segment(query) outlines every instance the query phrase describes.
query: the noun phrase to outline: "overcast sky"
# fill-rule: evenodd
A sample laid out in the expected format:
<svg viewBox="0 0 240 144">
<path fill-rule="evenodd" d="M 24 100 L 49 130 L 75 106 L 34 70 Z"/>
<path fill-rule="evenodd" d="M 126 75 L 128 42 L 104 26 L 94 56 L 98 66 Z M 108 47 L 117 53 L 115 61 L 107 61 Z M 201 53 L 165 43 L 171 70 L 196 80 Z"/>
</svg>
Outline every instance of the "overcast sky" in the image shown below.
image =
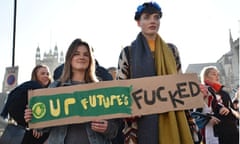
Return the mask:
<svg viewBox="0 0 240 144">
<path fill-rule="evenodd" d="M 134 19 L 134 14 L 138 5 L 143 3 L 143 0 L 86 0 L 88 1 L 78 0 L 20 0 L 17 5 L 17 18 L 15 56 L 15 65 L 19 67 L 19 83 L 29 80 L 32 69 L 35 65 L 35 56 L 37 47 L 39 46 L 42 54 L 52 49 L 57 45 L 59 50 L 65 52 L 72 41 L 76 38 L 81 38 L 86 41 L 94 48 L 96 57 L 101 65 L 107 68 L 113 66 L 117 66 L 118 58 L 121 48 L 129 44 L 133 41 L 140 30 Z M 179 49 L 184 72 L 189 64 L 215 62 L 224 54 L 230 51 L 229 38 L 229 30 L 231 30 L 234 41 L 240 35 L 239 30 L 240 24 L 240 0 L 159 0 L 158 2 L 162 8 L 163 14 L 161 21 L 159 33 L 162 38 L 167 42 L 174 43 Z M 12 49 L 13 27 L 13 6 L 14 0 L 0 0 L 0 81 L 0 88 L 3 81 L 6 67 L 11 67 L 12 63 Z"/>
</svg>

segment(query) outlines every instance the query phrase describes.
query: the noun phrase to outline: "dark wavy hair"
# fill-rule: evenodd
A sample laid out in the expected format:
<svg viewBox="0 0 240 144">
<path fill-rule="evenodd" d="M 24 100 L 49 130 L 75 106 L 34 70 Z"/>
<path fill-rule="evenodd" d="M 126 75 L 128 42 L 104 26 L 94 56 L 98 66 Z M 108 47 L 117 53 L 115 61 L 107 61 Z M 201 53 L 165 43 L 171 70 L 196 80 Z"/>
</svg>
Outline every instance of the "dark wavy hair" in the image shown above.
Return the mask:
<svg viewBox="0 0 240 144">
<path fill-rule="evenodd" d="M 143 4 L 138 6 L 137 9 L 136 13 L 135 11 L 135 15 L 134 19 L 137 20 L 139 20 L 142 14 L 145 13 L 149 14 L 158 13 L 161 19 L 162 15 L 161 7 L 155 2 L 146 2 L 144 3 Z"/>
</svg>

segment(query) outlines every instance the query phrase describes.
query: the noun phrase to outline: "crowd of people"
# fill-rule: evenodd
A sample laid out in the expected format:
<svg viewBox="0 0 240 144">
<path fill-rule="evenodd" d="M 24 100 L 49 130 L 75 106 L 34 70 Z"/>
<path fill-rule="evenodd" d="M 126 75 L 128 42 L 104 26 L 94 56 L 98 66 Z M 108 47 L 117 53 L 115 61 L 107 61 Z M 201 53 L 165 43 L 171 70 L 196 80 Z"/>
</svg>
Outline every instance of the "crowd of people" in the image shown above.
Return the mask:
<svg viewBox="0 0 240 144">
<path fill-rule="evenodd" d="M 102 81 L 120 80 L 177 74 L 182 74 L 181 62 L 178 49 L 173 43 L 166 43 L 158 32 L 160 27 L 160 21 L 163 15 L 161 7 L 155 2 L 145 2 L 137 7 L 134 18 L 140 30 L 135 39 L 129 46 L 124 47 L 119 55 L 118 67 L 106 69 L 100 65 L 93 55 L 93 49 L 89 47 L 88 43 L 79 38 L 73 40 L 68 49 L 65 58 L 65 63 L 56 68 L 52 77 L 47 65 L 37 65 L 32 72 L 31 80 L 23 83 L 10 92 L 6 103 L 1 115 L 4 118 L 12 119 L 18 124 L 26 127 L 27 131 L 21 143 L 24 144 L 148 144 L 239 144 L 239 136 L 238 123 L 239 117 L 238 96 L 233 101 L 229 94 L 224 90 L 224 86 L 220 82 L 219 73 L 216 67 L 207 67 L 202 70 L 201 80 L 202 84 L 199 86 L 203 95 L 204 107 L 193 110 L 172 111 L 164 113 L 141 116 L 137 117 L 121 118 L 107 120 L 105 119 L 77 124 L 72 124 L 40 129 L 28 129 L 28 124 L 32 118 L 32 110 L 28 106 L 27 95 L 27 91 L 31 89 L 62 87 L 95 83 Z M 196 112 L 206 115 L 208 120 L 204 127 L 199 128 L 195 119 L 190 114 Z"/>
</svg>

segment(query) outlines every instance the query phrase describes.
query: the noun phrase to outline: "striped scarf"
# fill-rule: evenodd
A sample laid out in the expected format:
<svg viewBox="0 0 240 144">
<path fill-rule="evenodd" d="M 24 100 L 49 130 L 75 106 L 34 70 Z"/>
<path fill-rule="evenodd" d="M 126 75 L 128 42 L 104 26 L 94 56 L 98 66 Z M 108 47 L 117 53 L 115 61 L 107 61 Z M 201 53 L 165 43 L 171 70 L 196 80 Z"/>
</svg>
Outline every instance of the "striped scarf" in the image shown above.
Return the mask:
<svg viewBox="0 0 240 144">
<path fill-rule="evenodd" d="M 130 124 L 135 128 L 130 128 L 129 131 L 132 134 L 127 138 L 126 144 L 135 144 L 133 143 L 144 144 L 148 143 L 153 144 L 193 144 L 192 138 L 191 134 L 184 111 L 173 111 L 158 115 L 156 114 L 151 115 L 143 116 L 136 121 L 134 121 Z M 130 48 L 130 61 L 129 59 L 131 74 L 131 78 L 137 78 L 151 76 L 160 75 L 177 74 L 176 62 L 172 53 L 165 42 L 158 35 L 155 44 L 155 54 L 153 58 L 149 47 L 147 41 L 143 35 L 140 32 L 136 40 L 132 44 Z M 137 134 L 133 133 L 137 130 Z M 135 139 L 137 135 L 137 140 Z"/>
</svg>

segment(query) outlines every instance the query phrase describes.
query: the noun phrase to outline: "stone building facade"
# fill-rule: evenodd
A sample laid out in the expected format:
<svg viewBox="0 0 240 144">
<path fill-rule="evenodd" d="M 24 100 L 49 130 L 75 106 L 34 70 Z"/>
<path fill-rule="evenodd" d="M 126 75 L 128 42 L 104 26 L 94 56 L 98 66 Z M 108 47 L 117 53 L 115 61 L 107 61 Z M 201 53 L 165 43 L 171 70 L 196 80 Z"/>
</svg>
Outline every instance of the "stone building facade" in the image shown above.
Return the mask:
<svg viewBox="0 0 240 144">
<path fill-rule="evenodd" d="M 45 52 L 43 55 L 43 57 L 41 57 L 41 54 L 39 46 L 38 46 L 36 51 L 35 62 L 36 60 L 36 65 L 40 64 L 44 64 L 48 66 L 52 76 L 53 74 L 53 72 L 55 68 L 64 62 L 64 56 L 63 52 L 59 53 L 58 51 L 58 47 L 56 46 L 55 46 L 53 51 L 50 49 L 48 53 Z"/>
<path fill-rule="evenodd" d="M 235 40 L 233 40 L 231 33 L 230 31 L 229 33 L 229 39 L 230 47 L 230 51 L 226 53 L 214 63 L 204 63 L 192 64 L 188 65 L 188 66 L 185 73 L 196 73 L 199 75 L 203 67 L 212 65 L 217 67 L 220 72 L 220 80 L 226 87 L 226 89 L 230 94 L 233 97 L 235 93 L 239 87 L 239 81 L 240 83 L 239 76 L 239 38 Z"/>
</svg>

